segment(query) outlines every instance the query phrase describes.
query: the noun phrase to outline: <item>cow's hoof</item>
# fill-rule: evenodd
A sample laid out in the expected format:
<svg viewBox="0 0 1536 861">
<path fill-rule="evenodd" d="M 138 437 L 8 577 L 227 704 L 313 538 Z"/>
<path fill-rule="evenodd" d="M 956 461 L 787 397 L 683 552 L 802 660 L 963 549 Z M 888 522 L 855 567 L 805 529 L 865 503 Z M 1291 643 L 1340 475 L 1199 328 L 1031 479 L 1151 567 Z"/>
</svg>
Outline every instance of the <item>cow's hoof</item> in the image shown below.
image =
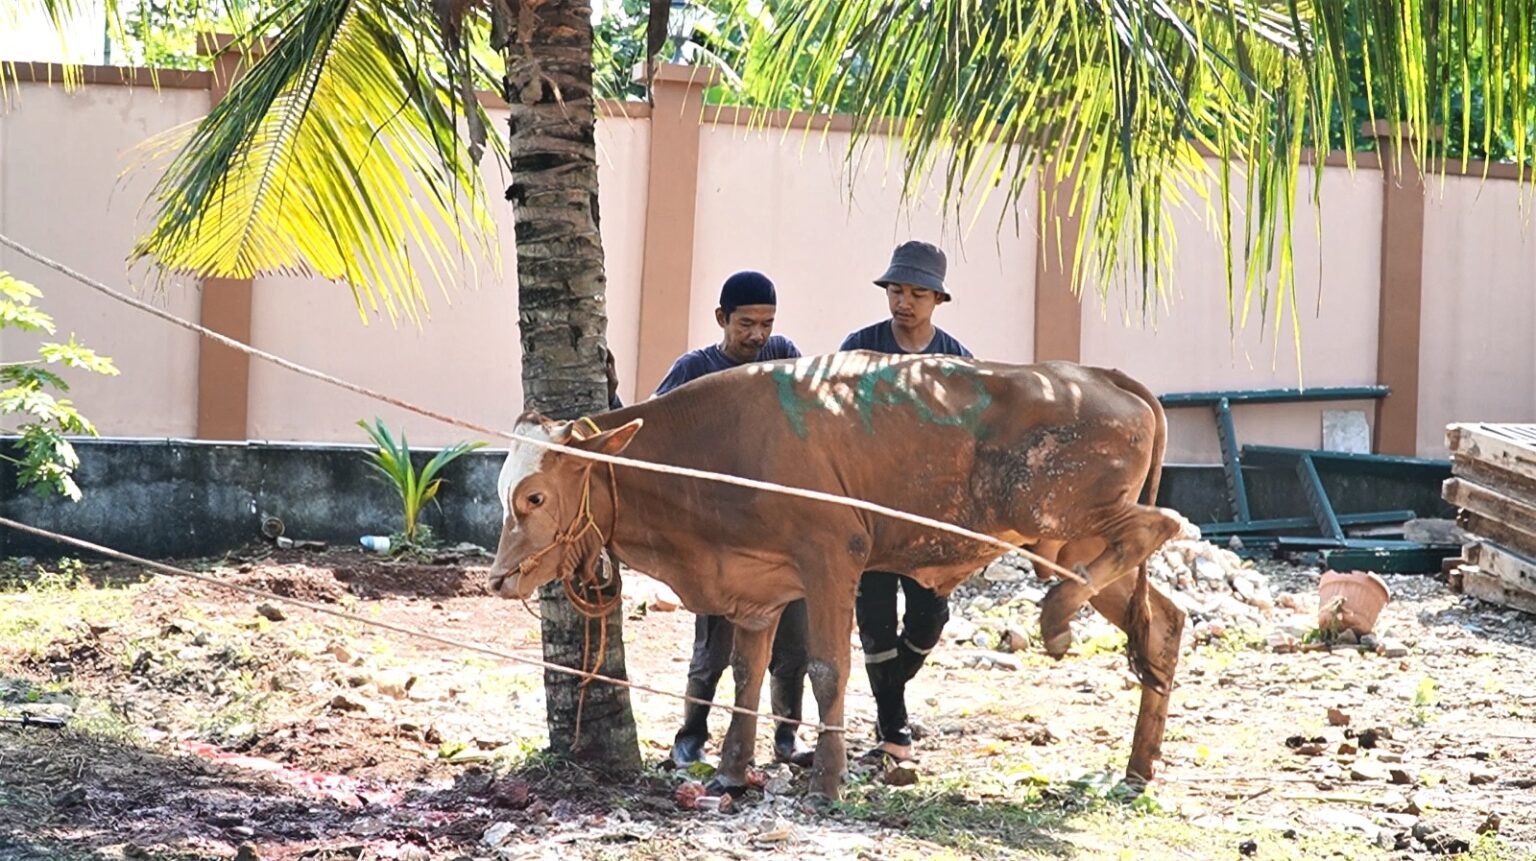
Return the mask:
<svg viewBox="0 0 1536 861">
<path fill-rule="evenodd" d="M 1072 643 L 1070 620 L 1082 606 L 1080 596 L 1082 589 L 1074 584 L 1062 582 L 1050 588 L 1040 602 L 1040 627 L 1043 646 L 1048 655 L 1058 660 L 1065 656 Z"/>
<path fill-rule="evenodd" d="M 1142 770 L 1132 767 L 1128 767 L 1123 779 L 1117 783 L 1111 792 L 1112 796 L 1123 799 L 1133 799 L 1143 794 L 1147 788 L 1151 779 L 1150 775 L 1151 769 L 1145 769 L 1145 776 Z"/>
<path fill-rule="evenodd" d="M 1120 781 L 1110 790 L 1109 795 L 1111 799 L 1122 801 L 1132 801 L 1140 797 L 1146 792 L 1147 782 L 1138 777 L 1133 777 L 1129 775 Z"/>
<path fill-rule="evenodd" d="M 1072 634 L 1069 629 L 1052 635 L 1042 631 L 1043 646 L 1047 654 L 1054 659 L 1060 660 L 1066 656 L 1072 643 Z"/>
</svg>

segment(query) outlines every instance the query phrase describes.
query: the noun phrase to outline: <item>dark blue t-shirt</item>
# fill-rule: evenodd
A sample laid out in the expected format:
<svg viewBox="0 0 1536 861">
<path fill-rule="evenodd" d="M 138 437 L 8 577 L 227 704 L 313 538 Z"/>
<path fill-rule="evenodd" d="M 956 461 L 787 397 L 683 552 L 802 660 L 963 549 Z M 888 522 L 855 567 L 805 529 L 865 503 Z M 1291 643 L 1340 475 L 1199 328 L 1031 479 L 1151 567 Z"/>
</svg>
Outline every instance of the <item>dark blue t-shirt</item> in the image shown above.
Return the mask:
<svg viewBox="0 0 1536 861">
<path fill-rule="evenodd" d="M 657 387 L 654 395 L 662 395 L 690 381 L 708 374 L 736 367 L 741 364 L 728 357 L 717 344 L 706 348 L 691 351 L 678 358 L 664 379 Z M 772 335 L 753 361 L 758 362 L 802 357 L 800 351 L 788 338 L 778 335 Z"/>
<path fill-rule="evenodd" d="M 847 336 L 840 347 L 840 351 L 863 349 L 883 353 L 901 355 L 907 353 L 895 338 L 891 320 L 886 320 L 851 333 Z M 921 352 L 925 354 L 948 355 L 973 358 L 973 354 L 956 339 L 936 326 L 934 336 L 926 348 Z"/>
</svg>

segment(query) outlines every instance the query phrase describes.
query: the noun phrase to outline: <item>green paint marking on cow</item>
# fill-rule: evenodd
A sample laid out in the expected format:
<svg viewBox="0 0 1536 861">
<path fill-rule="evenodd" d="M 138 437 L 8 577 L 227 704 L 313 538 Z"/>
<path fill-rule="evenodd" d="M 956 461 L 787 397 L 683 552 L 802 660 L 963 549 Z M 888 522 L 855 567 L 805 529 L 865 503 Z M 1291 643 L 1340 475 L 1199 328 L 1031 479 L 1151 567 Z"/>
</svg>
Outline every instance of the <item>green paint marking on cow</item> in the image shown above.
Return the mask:
<svg viewBox="0 0 1536 861">
<path fill-rule="evenodd" d="M 779 366 L 773 368 L 771 373 L 777 388 L 781 408 L 795 433 L 803 440 L 808 439 L 808 429 L 806 421 L 807 407 L 814 405 L 809 399 L 802 397 L 796 385 L 796 376 L 792 367 Z"/>
<path fill-rule="evenodd" d="M 857 377 L 853 384 L 851 408 L 857 413 L 866 432 L 874 434 L 873 413 L 876 406 L 912 407 L 921 421 L 938 426 L 963 428 L 974 434 L 979 433 L 981 416 L 993 399 L 978 375 L 969 372 L 969 368 L 950 362 L 938 363 L 937 370 L 946 379 L 962 376 L 971 383 L 975 397 L 970 405 L 955 413 L 937 411 L 921 395 L 912 382 L 912 374 L 890 362 L 881 362 L 874 365 Z M 836 398 L 817 394 L 802 383 L 792 366 L 779 366 L 770 371 L 777 388 L 781 408 L 794 431 L 803 439 L 808 438 L 807 414 L 814 409 L 833 411 Z"/>
</svg>

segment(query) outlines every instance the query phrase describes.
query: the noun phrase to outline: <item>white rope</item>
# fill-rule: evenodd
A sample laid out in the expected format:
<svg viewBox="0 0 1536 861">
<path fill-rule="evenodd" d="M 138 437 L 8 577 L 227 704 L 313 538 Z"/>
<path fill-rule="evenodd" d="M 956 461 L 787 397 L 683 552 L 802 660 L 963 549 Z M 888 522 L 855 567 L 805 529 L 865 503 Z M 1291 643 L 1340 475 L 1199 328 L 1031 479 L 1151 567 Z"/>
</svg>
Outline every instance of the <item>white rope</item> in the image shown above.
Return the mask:
<svg viewBox="0 0 1536 861">
<path fill-rule="evenodd" d="M 213 577 L 129 554 L 84 540 L 32 526 L 0 516 L 0 526 L 43 537 L 108 557 L 140 565 L 155 571 L 198 581 L 215 587 L 297 607 L 367 626 L 390 631 L 408 637 L 475 652 L 534 667 L 698 704 L 720 708 L 736 713 L 771 719 L 775 722 L 811 727 L 820 732 L 845 732 L 843 727 L 771 715 L 737 706 L 721 704 L 684 694 L 661 690 L 637 683 L 524 656 L 473 643 L 428 633 L 357 615 L 323 605 L 221 580 Z"/>
<path fill-rule="evenodd" d="M 527 444 L 585 459 L 657 473 L 705 480 L 858 509 L 942 531 L 1010 552 L 1019 552 L 1039 568 L 1047 569 L 1066 579 L 1083 584 L 1083 578 L 1075 572 L 1023 548 L 1001 539 L 931 518 L 844 496 L 691 468 L 654 463 L 582 450 L 551 442 L 494 429 L 416 405 L 288 360 L 181 318 L 114 289 L 28 247 L 1 233 L 0 243 L 31 259 L 111 298 L 236 350 L 294 372 L 438 421 L 482 434 Z"/>
</svg>

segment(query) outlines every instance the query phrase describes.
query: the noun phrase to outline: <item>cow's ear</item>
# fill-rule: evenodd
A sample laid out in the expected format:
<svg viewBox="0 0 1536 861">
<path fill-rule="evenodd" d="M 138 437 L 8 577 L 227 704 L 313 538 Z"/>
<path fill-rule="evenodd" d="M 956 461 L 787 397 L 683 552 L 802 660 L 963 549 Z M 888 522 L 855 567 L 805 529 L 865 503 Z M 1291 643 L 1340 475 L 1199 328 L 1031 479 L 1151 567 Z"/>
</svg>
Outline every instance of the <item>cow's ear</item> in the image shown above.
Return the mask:
<svg viewBox="0 0 1536 861">
<path fill-rule="evenodd" d="M 565 444 L 572 447 L 608 455 L 616 455 L 622 452 L 630 443 L 643 424 L 643 419 L 637 418 L 620 427 L 581 439 L 573 439 Z"/>
</svg>

